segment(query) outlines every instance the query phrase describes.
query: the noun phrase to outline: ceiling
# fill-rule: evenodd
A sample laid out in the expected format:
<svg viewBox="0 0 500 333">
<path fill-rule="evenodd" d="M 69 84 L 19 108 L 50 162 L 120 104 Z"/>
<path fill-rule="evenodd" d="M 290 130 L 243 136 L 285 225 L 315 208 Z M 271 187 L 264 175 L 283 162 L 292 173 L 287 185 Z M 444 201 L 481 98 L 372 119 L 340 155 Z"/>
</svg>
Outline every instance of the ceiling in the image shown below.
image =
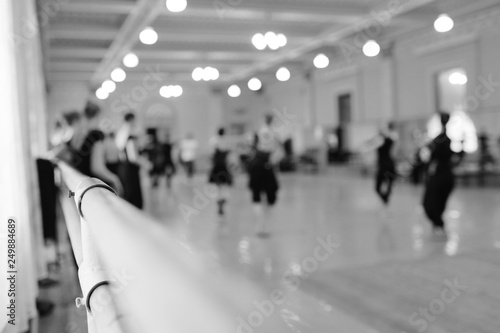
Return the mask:
<svg viewBox="0 0 500 333">
<path fill-rule="evenodd" d="M 42 25 L 45 43 L 46 67 L 49 83 L 78 81 L 87 83 L 90 89 L 98 87 L 121 62 L 124 55 L 131 51 L 135 52 L 140 60 L 140 66 L 127 70 L 127 80 L 140 80 L 148 71 L 153 69 L 169 75 L 170 79 L 180 82 L 192 81 L 191 74 L 194 68 L 210 66 L 217 68 L 221 74 L 217 82 L 226 84 L 248 78 L 252 75 L 275 71 L 277 67 L 285 64 L 292 68 L 310 69 L 313 56 L 319 51 L 330 53 L 339 52 L 337 45 L 340 40 L 347 40 L 376 19 L 374 12 L 387 11 L 393 4 L 398 11 L 388 25 L 374 37 L 379 40 L 431 25 L 436 16 L 443 12 L 461 14 L 480 9 L 493 4 L 498 4 L 498 0 L 273 0 L 188 0 L 187 10 L 179 13 L 168 12 L 164 0 L 38 0 L 39 11 L 46 12 L 49 19 L 46 25 Z M 287 35 L 288 42 L 286 46 L 275 51 L 259 51 L 250 43 L 254 33 L 272 31 Z M 145 26 L 151 26 L 158 32 L 159 40 L 155 45 L 143 45 L 137 37 Z"/>
</svg>

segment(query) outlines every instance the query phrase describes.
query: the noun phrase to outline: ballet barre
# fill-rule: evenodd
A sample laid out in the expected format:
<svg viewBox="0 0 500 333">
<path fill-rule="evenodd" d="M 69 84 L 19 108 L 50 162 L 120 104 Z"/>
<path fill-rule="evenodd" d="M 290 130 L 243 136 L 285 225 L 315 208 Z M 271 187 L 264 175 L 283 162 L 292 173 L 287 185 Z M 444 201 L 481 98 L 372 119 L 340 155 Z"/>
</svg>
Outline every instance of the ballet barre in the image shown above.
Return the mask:
<svg viewBox="0 0 500 333">
<path fill-rule="evenodd" d="M 90 332 L 138 332 L 236 332 L 241 318 L 246 318 L 254 309 L 255 299 L 265 299 L 266 295 L 251 282 L 242 277 L 220 271 L 214 274 L 213 267 L 207 264 L 206 256 L 202 256 L 185 241 L 182 236 L 164 226 L 119 197 L 101 181 L 84 176 L 64 162 L 58 162 L 57 166 L 72 199 L 63 198 L 71 221 L 66 220 L 79 267 L 79 277 L 84 295 L 76 301 L 78 306 L 86 306 Z M 284 331 L 283 322 L 274 317 L 266 318 L 265 326 L 271 333 Z M 67 201 L 75 201 L 69 211 Z M 78 221 L 81 228 L 76 227 Z"/>
</svg>

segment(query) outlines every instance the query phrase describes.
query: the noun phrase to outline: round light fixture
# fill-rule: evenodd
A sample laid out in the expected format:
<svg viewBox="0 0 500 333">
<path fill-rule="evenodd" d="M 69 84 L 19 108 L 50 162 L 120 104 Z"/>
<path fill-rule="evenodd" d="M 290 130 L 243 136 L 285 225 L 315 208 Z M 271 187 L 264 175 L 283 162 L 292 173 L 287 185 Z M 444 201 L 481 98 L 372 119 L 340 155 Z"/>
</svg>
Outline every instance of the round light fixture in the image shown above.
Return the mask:
<svg viewBox="0 0 500 333">
<path fill-rule="evenodd" d="M 454 23 L 453 19 L 446 14 L 442 14 L 435 20 L 434 25 L 434 27 L 437 32 L 444 33 L 449 31 L 453 29 L 454 25 Z"/>
<path fill-rule="evenodd" d="M 171 93 L 173 97 L 180 97 L 183 93 L 183 88 L 179 85 L 173 85 L 175 86 L 171 86 Z"/>
<path fill-rule="evenodd" d="M 101 87 L 102 88 L 97 89 L 95 93 L 95 94 L 98 99 L 103 100 L 107 99 L 109 97 L 109 93 L 106 91 Z"/>
<path fill-rule="evenodd" d="M 320 69 L 325 68 L 329 65 L 329 59 L 325 54 L 321 53 L 315 56 L 313 63 L 315 67 Z"/>
<path fill-rule="evenodd" d="M 130 68 L 134 68 L 138 66 L 139 62 L 139 60 L 138 56 L 134 53 L 128 53 L 123 59 L 123 63 L 126 67 Z"/>
<path fill-rule="evenodd" d="M 260 33 L 256 33 L 252 38 L 252 44 L 259 50 L 263 50 L 265 49 L 267 44 L 266 43 L 265 36 Z"/>
<path fill-rule="evenodd" d="M 192 73 L 192 77 L 194 81 L 199 81 L 203 79 L 203 74 L 204 72 L 202 68 L 200 67 L 198 67 L 194 69 Z"/>
<path fill-rule="evenodd" d="M 278 35 L 277 33 L 277 38 L 276 38 L 278 42 L 279 47 L 284 47 L 287 43 L 287 39 L 285 35 L 281 33 L 279 33 Z"/>
<path fill-rule="evenodd" d="M 170 86 L 162 86 L 159 91 L 160 95 L 165 98 L 169 98 L 172 97 L 172 92 Z"/>
<path fill-rule="evenodd" d="M 217 80 L 219 77 L 219 72 L 216 68 L 210 67 L 205 68 L 205 71 L 208 72 L 208 77 L 209 75 L 210 80 Z"/>
<path fill-rule="evenodd" d="M 276 73 L 276 78 L 280 81 L 284 82 L 289 80 L 291 75 L 289 70 L 285 67 L 282 67 L 278 69 Z"/>
<path fill-rule="evenodd" d="M 259 79 L 254 77 L 255 78 L 251 78 L 248 82 L 248 88 L 253 91 L 257 91 L 262 88 L 262 83 Z"/>
<path fill-rule="evenodd" d="M 116 89 L 116 85 L 114 81 L 110 80 L 105 80 L 107 81 L 104 81 L 101 87 L 103 90 L 109 93 L 111 93 L 115 91 Z"/>
<path fill-rule="evenodd" d="M 139 37 L 140 41 L 144 44 L 148 45 L 152 45 L 156 43 L 158 39 L 158 35 L 156 31 L 152 28 L 151 27 L 147 27 L 140 33 Z"/>
<path fill-rule="evenodd" d="M 235 98 L 240 96 L 241 94 L 241 90 L 238 85 L 232 85 L 228 88 L 227 92 L 229 96 Z"/>
<path fill-rule="evenodd" d="M 379 44 L 376 41 L 372 40 L 368 40 L 363 47 L 363 53 L 368 57 L 373 57 L 377 56 L 380 52 L 381 49 Z"/>
<path fill-rule="evenodd" d="M 126 78 L 126 72 L 122 69 L 118 67 L 111 72 L 111 79 L 116 82 L 123 82 Z"/>
<path fill-rule="evenodd" d="M 187 6 L 187 1 L 185 0 L 166 0 L 166 6 L 169 11 L 174 13 L 181 12 L 185 10 Z"/>
</svg>

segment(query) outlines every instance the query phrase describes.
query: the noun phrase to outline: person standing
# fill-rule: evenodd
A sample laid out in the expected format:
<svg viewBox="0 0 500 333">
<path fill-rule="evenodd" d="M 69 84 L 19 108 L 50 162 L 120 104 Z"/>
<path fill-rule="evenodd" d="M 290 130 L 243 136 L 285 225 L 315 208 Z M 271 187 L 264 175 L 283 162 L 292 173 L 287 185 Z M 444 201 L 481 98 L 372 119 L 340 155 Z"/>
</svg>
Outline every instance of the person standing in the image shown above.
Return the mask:
<svg viewBox="0 0 500 333">
<path fill-rule="evenodd" d="M 451 141 L 447 134 L 446 126 L 450 118 L 450 114 L 442 112 L 440 115 L 440 119 L 442 127 L 441 133 L 423 150 L 422 159 L 428 161 L 428 178 L 423 199 L 423 207 L 426 214 L 432 224 L 434 236 L 446 238 L 445 223 L 443 219 L 443 214 L 446 208 L 447 202 L 455 184 L 455 176 L 453 172 L 454 162 L 454 153 L 451 148 Z"/>
<path fill-rule="evenodd" d="M 77 150 L 76 158 L 78 159 L 74 166 L 85 175 L 98 178 L 115 188 L 119 194 L 123 194 L 123 188 L 122 183 L 117 175 L 112 172 L 106 165 L 106 154 L 104 142 L 105 136 L 103 132 L 99 128 L 99 121 L 101 110 L 99 106 L 89 101 L 84 109 L 83 114 L 86 121 L 86 134 L 83 142 L 80 146 L 71 144 L 71 146 Z"/>
<path fill-rule="evenodd" d="M 164 150 L 161 144 L 158 139 L 157 135 L 156 130 L 149 133 L 149 141 L 143 151 L 147 156 L 151 164 L 151 168 L 149 172 L 152 187 L 157 187 L 158 185 L 159 179 L 165 170 L 165 160 Z"/>
<path fill-rule="evenodd" d="M 140 178 L 139 151 L 138 153 L 137 143 L 135 115 L 131 112 L 129 112 L 124 115 L 124 123 L 117 133 L 116 138 L 116 144 L 120 154 L 120 164 L 118 169 L 118 173 L 124 187 L 124 199 L 141 210 L 143 206 L 143 202 Z"/>
<path fill-rule="evenodd" d="M 170 141 L 170 136 L 167 132 L 166 139 L 166 141 L 162 144 L 163 154 L 165 158 L 165 168 L 166 180 L 167 188 L 171 188 L 172 177 L 173 177 L 176 172 L 176 168 L 175 164 L 173 160 L 172 151 L 173 153 L 174 143 Z"/>
<path fill-rule="evenodd" d="M 180 146 L 180 157 L 182 164 L 185 168 L 188 179 L 191 180 L 193 177 L 195 170 L 195 163 L 198 147 L 198 142 L 194 137 L 192 133 L 188 133 L 185 139 L 181 141 Z"/>
<path fill-rule="evenodd" d="M 212 168 L 209 175 L 209 183 L 215 184 L 219 188 L 217 201 L 218 207 L 218 214 L 222 217 L 224 214 L 224 207 L 228 198 L 228 192 L 227 187 L 231 186 L 233 182 L 233 178 L 228 166 L 228 156 L 230 153 L 230 144 L 225 134 L 225 128 L 220 128 L 216 137 L 211 140 L 211 146 L 213 147 L 212 164 Z"/>
<path fill-rule="evenodd" d="M 267 208 L 273 207 L 277 200 L 277 196 L 279 185 L 275 169 L 280 159 L 280 143 L 276 134 L 271 128 L 274 120 L 273 115 L 266 115 L 264 125 L 255 135 L 254 149 L 249 161 L 249 187 L 251 191 L 255 214 L 257 222 L 256 226 L 258 235 L 262 237 L 267 235 L 265 222 L 263 220 L 263 214 L 262 195 L 265 194 L 267 203 Z"/>
<path fill-rule="evenodd" d="M 395 124 L 391 122 L 387 125 L 387 129 L 381 131 L 378 139 L 377 158 L 376 190 L 384 205 L 388 206 L 392 190 L 394 181 L 397 177 L 395 161 L 393 155 L 393 149 L 398 137 L 398 136 L 395 130 Z"/>
</svg>

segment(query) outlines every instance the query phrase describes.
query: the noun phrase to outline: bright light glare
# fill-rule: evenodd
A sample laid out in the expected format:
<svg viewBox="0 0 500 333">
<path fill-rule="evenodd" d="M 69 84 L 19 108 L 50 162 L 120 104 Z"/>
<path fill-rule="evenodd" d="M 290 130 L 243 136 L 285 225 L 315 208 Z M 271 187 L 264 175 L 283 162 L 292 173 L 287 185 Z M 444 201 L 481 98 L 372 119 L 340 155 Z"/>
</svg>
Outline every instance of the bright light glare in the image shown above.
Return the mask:
<svg viewBox="0 0 500 333">
<path fill-rule="evenodd" d="M 162 86 L 159 92 L 161 96 L 165 98 L 169 98 L 172 97 L 172 93 L 170 87 L 171 86 Z"/>
<path fill-rule="evenodd" d="M 252 38 L 252 44 L 259 50 L 264 50 L 266 47 L 266 41 L 264 35 L 260 34 L 262 33 L 256 33 Z"/>
<path fill-rule="evenodd" d="M 123 59 L 123 63 L 126 67 L 131 68 L 137 67 L 139 63 L 139 59 L 137 55 L 133 53 L 128 53 Z"/>
<path fill-rule="evenodd" d="M 234 98 L 239 97 L 241 93 L 241 89 L 236 85 L 232 85 L 228 88 L 228 92 L 227 90 L 229 96 Z"/>
<path fill-rule="evenodd" d="M 207 67 L 206 69 L 205 67 L 205 71 L 209 73 L 208 74 L 210 78 L 210 80 L 217 80 L 219 77 L 219 71 L 215 68 L 211 67 Z"/>
<path fill-rule="evenodd" d="M 266 42 L 268 46 L 269 46 L 276 41 L 277 37 L 276 33 L 269 31 L 264 36 Z"/>
<path fill-rule="evenodd" d="M 169 11 L 174 13 L 181 12 L 185 10 L 187 6 L 187 1 L 185 0 L 166 0 L 166 6 Z"/>
<path fill-rule="evenodd" d="M 455 85 L 465 85 L 468 81 L 468 79 L 466 75 L 462 73 L 458 72 L 454 72 L 456 73 L 452 73 L 449 77 L 449 80 L 450 84 Z"/>
<path fill-rule="evenodd" d="M 140 33 L 139 38 L 142 43 L 148 45 L 152 45 L 156 43 L 158 39 L 158 35 L 154 29 L 150 27 L 147 27 Z"/>
<path fill-rule="evenodd" d="M 183 89 L 181 86 L 177 85 L 170 85 L 168 86 L 162 86 L 159 91 L 160 95 L 165 98 L 178 97 L 180 97 L 183 93 Z"/>
<path fill-rule="evenodd" d="M 454 25 L 454 23 L 453 19 L 446 14 L 442 14 L 436 19 L 434 23 L 434 27 L 437 32 L 444 33 L 449 31 L 453 29 Z"/>
<path fill-rule="evenodd" d="M 377 56 L 380 52 L 381 49 L 379 44 L 375 41 L 374 40 L 370 40 L 366 42 L 366 43 L 363 47 L 363 53 L 368 57 L 373 57 Z"/>
<path fill-rule="evenodd" d="M 174 85 L 176 86 L 171 86 L 171 90 L 173 98 L 174 97 L 180 97 L 183 93 L 183 88 L 179 85 Z"/>
<path fill-rule="evenodd" d="M 194 81 L 199 81 L 203 79 L 203 75 L 204 71 L 201 67 L 198 67 L 194 69 L 192 73 L 192 77 Z"/>
<path fill-rule="evenodd" d="M 115 91 L 116 89 L 116 85 L 114 81 L 110 80 L 105 80 L 107 81 L 104 81 L 101 87 L 103 90 L 109 93 L 111 93 Z"/>
<path fill-rule="evenodd" d="M 477 132 L 475 125 L 465 112 L 460 110 L 451 113 L 450 119 L 447 125 L 447 134 L 451 141 L 451 147 L 453 151 L 458 153 L 462 151 L 462 149 L 467 153 L 474 153 L 478 148 Z M 442 128 L 439 115 L 435 114 L 430 120 L 427 126 L 427 133 L 430 138 L 434 138 L 440 133 Z"/>
<path fill-rule="evenodd" d="M 276 73 L 276 77 L 278 80 L 283 82 L 289 80 L 291 75 L 289 70 L 285 67 L 281 67 Z"/>
<path fill-rule="evenodd" d="M 205 81 L 217 80 L 218 79 L 220 75 L 219 71 L 215 68 L 211 67 L 207 67 L 203 68 L 199 67 L 194 70 L 193 71 L 192 76 L 193 80 L 198 81 L 202 80 Z"/>
<path fill-rule="evenodd" d="M 120 68 L 115 68 L 111 73 L 111 79 L 116 82 L 123 82 L 126 78 L 126 74 L 124 70 Z"/>
<path fill-rule="evenodd" d="M 284 34 L 280 33 L 279 33 L 276 38 L 278 42 L 279 47 L 284 47 L 287 43 L 287 38 Z"/>
<path fill-rule="evenodd" d="M 320 53 L 315 57 L 313 62 L 315 67 L 320 69 L 325 68 L 329 65 L 329 58 L 324 54 Z"/>
<path fill-rule="evenodd" d="M 109 97 L 109 93 L 106 91 L 101 87 L 102 88 L 97 89 L 95 94 L 98 99 L 103 100 L 107 99 Z"/>
<path fill-rule="evenodd" d="M 248 88 L 253 91 L 257 91 L 262 88 L 262 83 L 259 79 L 254 77 L 255 78 L 251 78 L 248 82 Z"/>
</svg>

